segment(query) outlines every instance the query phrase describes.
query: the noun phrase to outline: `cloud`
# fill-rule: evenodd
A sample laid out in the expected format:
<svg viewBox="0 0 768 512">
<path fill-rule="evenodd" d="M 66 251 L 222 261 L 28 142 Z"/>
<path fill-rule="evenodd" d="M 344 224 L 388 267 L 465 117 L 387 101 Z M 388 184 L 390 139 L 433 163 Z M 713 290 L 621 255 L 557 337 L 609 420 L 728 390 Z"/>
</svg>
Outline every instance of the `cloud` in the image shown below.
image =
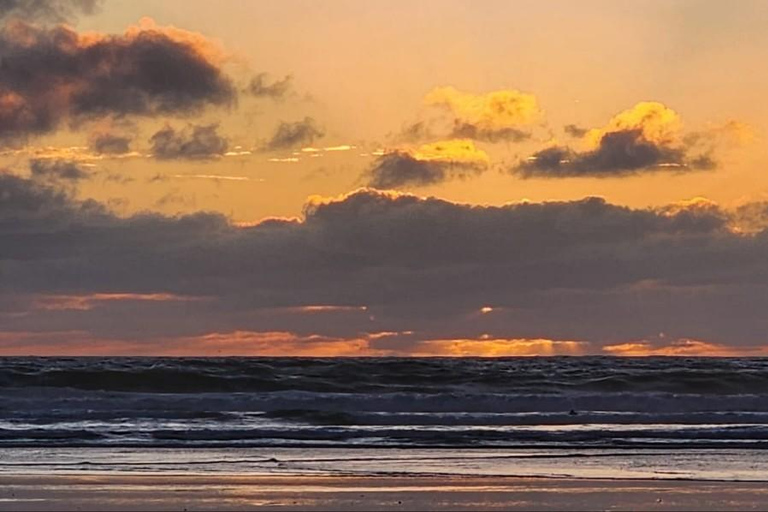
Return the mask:
<svg viewBox="0 0 768 512">
<path fill-rule="evenodd" d="M 768 202 L 764 201 L 753 202 L 742 205 L 736 208 L 732 215 L 732 226 L 736 231 L 746 233 L 757 233 L 768 228 Z"/>
<path fill-rule="evenodd" d="M 395 134 L 391 137 L 395 142 L 413 143 L 428 140 L 434 138 L 433 129 L 427 121 L 417 121 L 403 126 L 399 133 Z"/>
<path fill-rule="evenodd" d="M 699 340 L 687 339 L 679 339 L 666 343 L 653 343 L 644 340 L 605 346 L 602 350 L 611 355 L 639 357 L 654 356 L 710 356 L 733 357 L 746 354 L 755 355 L 764 355 L 767 350 L 751 347 L 731 347 Z"/>
<path fill-rule="evenodd" d="M 573 124 L 568 124 L 563 128 L 566 133 L 572 137 L 579 138 L 584 137 L 589 131 L 589 129 L 583 128 L 577 125 Z"/>
<path fill-rule="evenodd" d="M 78 182 L 82 180 L 90 179 L 91 174 L 83 169 L 77 162 L 55 159 L 34 159 L 30 161 L 30 171 L 33 179 L 47 181 Z"/>
<path fill-rule="evenodd" d="M 53 132 L 64 122 L 74 123 L 85 120 L 126 115 L 151 116 L 188 115 L 199 111 L 207 105 L 223 106 L 232 104 L 236 98 L 236 90 L 221 68 L 221 55 L 217 48 L 201 35 L 172 28 L 157 27 L 151 20 L 144 19 L 140 26 L 130 27 L 122 36 L 91 33 L 80 34 L 65 26 L 49 28 L 31 25 L 17 20 L 6 23 L 0 32 L 0 53 L 2 57 L 2 72 L 0 76 L 0 142 L 13 143 L 32 135 L 39 135 Z"/>
<path fill-rule="evenodd" d="M 688 339 L 743 350 L 764 345 L 768 322 L 764 313 L 768 294 L 768 230 L 736 230 L 737 213 L 699 199 L 662 208 L 632 209 L 592 198 L 577 201 L 478 206 L 366 188 L 338 198 L 310 198 L 301 219 L 269 219 L 255 224 L 237 225 L 221 215 L 203 212 L 169 217 L 152 212 L 120 217 L 94 201 L 81 201 L 54 183 L 3 173 L 0 177 L 0 316 L 4 332 L 87 332 L 91 340 L 127 340 L 162 352 L 175 340 L 192 340 L 215 333 L 250 332 L 290 332 L 302 344 L 314 337 L 365 341 L 365 347 L 388 353 L 592 353 L 664 332 L 670 340 Z M 42 309 L 39 304 L 60 304 L 90 304 L 90 309 Z M 175 300 L 96 300 L 115 297 L 171 297 Z M 401 333 L 374 338 L 365 333 Z"/>
<path fill-rule="evenodd" d="M 369 171 L 370 177 L 367 185 L 375 188 L 386 189 L 398 188 L 405 186 L 424 186 L 442 182 L 446 180 L 448 175 L 447 164 L 440 162 L 421 161 L 406 152 L 396 151 L 380 156 Z"/>
<path fill-rule="evenodd" d="M 102 3 L 102 0 L 0 0 L 0 20 L 8 18 L 18 18 L 38 22 L 62 22 L 71 20 L 79 14 L 91 15 L 97 11 Z"/>
<path fill-rule="evenodd" d="M 411 346 L 400 348 L 380 347 L 378 341 L 397 336 L 402 333 L 386 332 L 363 333 L 354 337 L 335 337 L 316 335 L 301 335 L 288 331 L 237 331 L 215 332 L 203 335 L 165 338 L 152 345 L 136 341 L 96 338 L 83 331 L 70 331 L 47 333 L 7 333 L 0 331 L 0 352 L 6 355 L 39 356 L 69 355 L 74 356 L 86 353 L 90 355 L 167 356 L 210 356 L 225 355 L 283 357 L 287 356 L 316 357 L 374 357 L 397 356 L 426 357 L 512 357 L 546 355 L 581 355 L 589 344 L 581 342 L 562 341 L 537 339 L 533 340 L 480 339 L 476 340 L 432 340 L 416 342 Z"/>
<path fill-rule="evenodd" d="M 529 138 L 531 134 L 523 128 L 538 121 L 542 115 L 535 96 L 515 90 L 500 90 L 482 94 L 476 94 L 463 92 L 449 86 L 435 88 L 424 97 L 425 105 L 439 107 L 452 114 L 453 122 L 451 137 L 458 138 L 469 138 L 488 142 L 519 141 Z"/>
<path fill-rule="evenodd" d="M 270 140 L 266 143 L 263 149 L 267 151 L 279 150 L 311 145 L 316 139 L 321 138 L 325 135 L 324 130 L 318 126 L 315 120 L 310 117 L 305 117 L 303 120 L 295 122 L 282 122 L 279 124 Z"/>
<path fill-rule="evenodd" d="M 292 90 L 293 86 L 293 75 L 287 75 L 282 79 L 273 81 L 268 84 L 268 75 L 265 73 L 261 73 L 252 78 L 245 90 L 246 93 L 259 98 L 268 98 L 274 100 L 280 100 L 285 99 Z"/>
<path fill-rule="evenodd" d="M 196 160 L 214 159 L 220 157 L 228 150 L 228 140 L 218 134 L 218 123 L 207 125 L 191 125 L 184 129 L 179 131 L 167 125 L 153 135 L 150 139 L 152 153 L 155 158 L 161 160 L 175 160 L 179 159 Z"/>
<path fill-rule="evenodd" d="M 540 339 L 496 339 L 486 337 L 477 339 L 439 340 L 428 340 L 416 344 L 409 355 L 425 357 L 441 356 L 458 357 L 510 357 L 533 356 L 582 355 L 589 349 L 589 343 L 580 341 L 564 341 Z"/>
<path fill-rule="evenodd" d="M 15 221 L 18 231 L 8 227 L 0 228 L 0 236 L 3 240 L 4 247 L 0 252 L 0 275 L 7 271 L 7 257 L 15 253 L 20 255 L 25 253 L 24 245 L 20 243 L 14 248 L 7 244 L 11 244 L 14 232 L 19 234 L 24 232 L 33 233 L 37 230 L 66 230 L 66 225 L 71 222 L 97 221 L 107 215 L 106 210 L 102 205 L 93 201 L 78 202 L 72 198 L 70 188 L 50 183 L 45 180 L 23 178 L 6 172 L 0 172 L 0 221 Z M 48 167 L 56 169 L 57 164 L 38 164 L 43 171 L 41 175 L 46 176 Z M 10 234 L 12 238 L 6 238 Z"/>
<path fill-rule="evenodd" d="M 531 133 L 526 131 L 515 128 L 499 128 L 495 129 L 481 128 L 473 124 L 464 123 L 455 125 L 451 135 L 454 137 L 471 139 L 493 143 L 505 141 L 518 142 L 531 138 Z"/>
<path fill-rule="evenodd" d="M 170 178 L 183 179 L 207 179 L 216 181 L 220 180 L 229 181 L 250 181 L 250 178 L 243 176 L 218 175 L 198 174 L 194 174 L 190 175 L 186 174 L 178 174 L 174 175 L 171 175 Z"/>
<path fill-rule="evenodd" d="M 122 135 L 105 132 L 93 134 L 89 142 L 90 147 L 93 152 L 100 155 L 118 155 L 130 153 L 131 149 L 130 146 L 133 138 L 127 135 Z"/>
<path fill-rule="evenodd" d="M 34 309 L 51 310 L 90 310 L 98 307 L 105 302 L 120 301 L 147 301 L 154 302 L 177 301 L 189 301 L 204 300 L 204 299 L 193 297 L 181 297 L 170 294 L 142 294 L 99 293 L 87 295 L 53 295 L 41 297 L 34 302 Z"/>
<path fill-rule="evenodd" d="M 488 155 L 484 151 L 477 149 L 471 140 L 448 140 L 422 145 L 414 150 L 397 150 L 386 153 L 378 157 L 366 174 L 369 186 L 382 189 L 397 188 L 405 186 L 424 186 L 439 183 L 456 178 L 462 178 L 479 173 L 486 169 L 489 163 Z"/>
<path fill-rule="evenodd" d="M 538 151 L 517 166 L 513 171 L 525 178 L 606 177 L 618 177 L 658 171 L 687 172 L 714 168 L 717 164 L 708 153 L 692 154 L 693 144 L 685 142 L 681 135 L 681 120 L 676 112 L 660 103 L 652 102 L 642 102 L 612 118 L 605 127 L 584 132 L 577 130 L 586 141 L 588 148 L 580 151 L 557 145 Z"/>
</svg>

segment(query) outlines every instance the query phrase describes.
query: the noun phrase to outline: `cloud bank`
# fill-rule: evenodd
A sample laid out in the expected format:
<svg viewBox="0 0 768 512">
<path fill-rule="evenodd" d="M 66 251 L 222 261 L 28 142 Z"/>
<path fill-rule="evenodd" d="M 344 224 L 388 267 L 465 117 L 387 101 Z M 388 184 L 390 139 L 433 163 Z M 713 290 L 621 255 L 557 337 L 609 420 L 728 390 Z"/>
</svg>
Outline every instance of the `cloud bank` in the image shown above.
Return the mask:
<svg viewBox="0 0 768 512">
<path fill-rule="evenodd" d="M 364 340 L 367 349 L 395 353 L 422 353 L 440 346 L 458 351 L 491 347 L 490 340 L 522 340 L 526 343 L 493 345 L 535 352 L 529 340 L 574 341 L 583 353 L 665 333 L 668 339 L 694 339 L 717 345 L 755 347 L 765 343 L 768 241 L 765 224 L 748 232 L 739 229 L 740 215 L 702 200 L 655 209 L 630 209 L 595 198 L 565 202 L 511 204 L 502 207 L 474 206 L 398 193 L 362 190 L 335 199 L 311 198 L 301 219 L 271 219 L 252 226 L 236 226 L 219 214 L 203 213 L 174 217 L 148 213 L 119 218 L 97 202 L 76 200 L 64 188 L 6 173 L 0 175 L 0 312 L 4 333 L 87 331 L 91 339 L 120 340 L 149 347 L 160 340 L 198 339 L 213 332 L 289 332 L 303 340 L 314 336 Z M 100 297 L 106 295 L 120 299 L 71 301 L 88 307 L 50 309 L 51 296 Z M 765 205 L 754 205 L 751 222 L 765 218 Z M 563 352 L 574 346 L 554 343 L 554 349 Z M 173 297 L 168 300 L 148 300 L 144 297 Z"/>
</svg>

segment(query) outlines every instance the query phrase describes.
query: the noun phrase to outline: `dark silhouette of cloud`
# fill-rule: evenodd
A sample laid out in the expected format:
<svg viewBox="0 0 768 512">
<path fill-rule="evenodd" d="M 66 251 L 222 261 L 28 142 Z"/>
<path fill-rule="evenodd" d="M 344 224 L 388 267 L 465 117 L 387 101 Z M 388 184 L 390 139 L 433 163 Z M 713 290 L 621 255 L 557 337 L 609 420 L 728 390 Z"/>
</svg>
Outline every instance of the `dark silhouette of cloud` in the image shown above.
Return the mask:
<svg viewBox="0 0 768 512">
<path fill-rule="evenodd" d="M 380 189 L 397 188 L 408 186 L 424 186 L 439 183 L 451 179 L 464 178 L 481 173 L 488 168 L 489 158 L 485 152 L 477 148 L 470 139 L 449 139 L 419 146 L 411 149 L 390 151 L 377 158 L 363 176 L 369 186 Z"/>
<path fill-rule="evenodd" d="M 282 79 L 273 81 L 268 84 L 268 74 L 262 73 L 252 78 L 245 90 L 250 95 L 261 98 L 267 98 L 275 100 L 281 100 L 286 98 L 292 90 L 293 86 L 293 79 L 292 75 L 287 75 Z"/>
<path fill-rule="evenodd" d="M 406 152 L 392 152 L 379 157 L 370 170 L 370 178 L 368 185 L 375 188 L 384 189 L 397 188 L 410 185 L 421 186 L 433 184 L 445 181 L 447 173 L 445 163 L 418 160 Z"/>
<path fill-rule="evenodd" d="M 111 222 L 112 218 L 101 204 L 94 201 L 77 201 L 72 196 L 72 189 L 59 183 L 51 183 L 46 180 L 24 178 L 0 171 L 0 226 L 0 238 L 3 242 L 0 252 L 0 275 L 6 276 L 9 262 L 19 258 L 23 259 L 34 254 L 41 256 L 48 243 L 61 236 L 66 236 L 73 223 L 89 222 L 98 223 L 106 218 Z M 38 234 L 40 237 L 38 243 L 33 240 Z"/>
<path fill-rule="evenodd" d="M 57 186 L 7 174 L 0 174 L 0 303 L 14 304 L 42 294 L 157 293 L 207 298 L 204 302 L 174 303 L 153 302 L 150 308 L 125 308 L 117 301 L 90 311 L 33 311 L 29 315 L 3 316 L 4 330 L 87 330 L 94 336 L 154 340 L 165 337 L 264 329 L 350 337 L 362 332 L 413 331 L 417 334 L 401 341 L 407 345 L 421 339 L 479 338 L 485 332 L 495 337 L 589 340 L 596 345 L 646 338 L 651 333 L 665 332 L 671 339 L 690 337 L 728 345 L 764 344 L 768 246 L 764 204 L 732 212 L 701 201 L 653 209 L 631 209 L 591 197 L 580 201 L 479 206 L 366 189 L 335 199 L 311 200 L 302 219 L 273 219 L 250 227 L 238 227 L 219 214 L 203 213 L 171 217 L 150 213 L 119 217 L 94 201 L 80 201 Z M 312 305 L 355 306 L 331 323 L 326 315 L 289 314 L 274 316 L 274 308 L 299 308 Z M 731 227 L 745 216 L 753 223 L 748 235 Z M 492 306 L 495 312 L 483 316 L 478 313 L 481 307 Z"/>
<path fill-rule="evenodd" d="M 66 26 L 47 28 L 30 25 L 20 21 L 11 21 L 0 30 L 0 142 L 13 142 L 31 135 L 45 134 L 55 130 L 65 121 L 73 122 L 100 117 L 134 115 L 147 116 L 186 115 L 200 111 L 206 105 L 228 105 L 235 101 L 237 92 L 214 58 L 206 40 L 200 35 L 147 25 L 130 30 L 123 35 L 81 35 Z"/>
<path fill-rule="evenodd" d="M 263 149 L 269 151 L 294 148 L 294 147 L 311 145 L 317 139 L 322 138 L 325 134 L 324 130 L 320 127 L 314 119 L 306 116 L 303 120 L 295 122 L 281 122 L 276 129 L 274 134 L 266 144 Z"/>
<path fill-rule="evenodd" d="M 218 123 L 207 125 L 191 125 L 184 130 L 178 131 L 168 125 L 154 134 L 150 139 L 152 153 L 155 158 L 162 160 L 184 159 L 191 160 L 210 159 L 217 158 L 224 154 L 228 147 L 228 140 L 218 134 Z"/>
<path fill-rule="evenodd" d="M 108 133 L 97 133 L 92 136 L 90 142 L 90 147 L 95 153 L 108 155 L 123 154 L 130 152 L 130 145 L 132 141 L 132 137 L 125 135 L 119 135 L 106 132 Z"/>
<path fill-rule="evenodd" d="M 506 141 L 513 142 L 519 142 L 531 138 L 531 133 L 527 131 L 511 127 L 490 129 L 468 123 L 455 123 L 451 136 L 458 138 L 465 138 L 494 143 Z"/>
<path fill-rule="evenodd" d="M 399 133 L 397 133 L 391 136 L 395 141 L 413 143 L 420 142 L 431 139 L 435 137 L 428 122 L 424 121 L 418 121 L 404 125 Z"/>
<path fill-rule="evenodd" d="M 33 178 L 38 179 L 54 181 L 75 182 L 91 178 L 91 174 L 83 169 L 78 163 L 72 161 L 56 159 L 35 159 L 30 161 L 30 171 Z"/>
<path fill-rule="evenodd" d="M 661 170 L 683 172 L 713 168 L 716 164 L 708 157 L 689 158 L 685 148 L 665 145 L 645 139 L 641 130 L 624 130 L 606 133 L 602 136 L 596 149 L 584 152 L 578 152 L 566 147 L 556 146 L 539 151 L 516 168 L 516 172 L 526 178 L 538 177 L 551 178 L 580 177 L 611 177 L 632 175 L 644 172 L 657 172 Z"/>
<path fill-rule="evenodd" d="M 38 23 L 45 22 L 61 22 L 71 20 L 79 14 L 89 15 L 95 13 L 103 2 L 99 0 L 0 0 L 0 20 L 13 17 L 33 21 Z"/>
<path fill-rule="evenodd" d="M 411 186 L 417 187 L 440 183 L 453 178 L 461 178 L 480 172 L 487 166 L 483 163 L 475 162 L 457 162 L 434 160 L 419 160 L 408 152 L 396 151 L 379 156 L 368 172 L 368 186 L 380 189 L 390 189 Z"/>
<path fill-rule="evenodd" d="M 585 128 L 580 127 L 574 124 L 569 124 L 563 127 L 565 133 L 575 138 L 580 138 L 584 136 L 589 130 Z"/>
<path fill-rule="evenodd" d="M 525 178 L 608 177 L 620 177 L 665 170 L 678 173 L 715 168 L 716 164 L 708 151 L 703 154 L 695 154 L 698 140 L 681 136 L 679 115 L 674 111 L 659 102 L 641 102 L 613 117 L 605 128 L 587 131 L 569 124 L 564 129 L 575 137 L 586 138 L 595 143 L 593 148 L 579 151 L 565 146 L 554 146 L 538 151 L 516 166 L 513 171 Z"/>
</svg>

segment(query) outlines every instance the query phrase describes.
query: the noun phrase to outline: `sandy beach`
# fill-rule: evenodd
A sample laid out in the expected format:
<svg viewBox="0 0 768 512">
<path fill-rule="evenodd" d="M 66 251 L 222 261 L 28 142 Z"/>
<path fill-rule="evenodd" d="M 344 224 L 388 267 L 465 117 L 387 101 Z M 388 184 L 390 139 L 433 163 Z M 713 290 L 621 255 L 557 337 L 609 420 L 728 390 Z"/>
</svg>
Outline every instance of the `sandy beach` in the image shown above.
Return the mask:
<svg viewBox="0 0 768 512">
<path fill-rule="evenodd" d="M 552 478 L 445 477 L 384 477 L 310 476 L 294 477 L 244 476 L 198 476 L 113 475 L 65 476 L 25 475 L 0 477 L 0 510 L 173 510 L 182 511 L 207 510 L 450 510 L 768 510 L 768 489 L 763 482 L 739 483 L 735 482 L 564 479 Z"/>
</svg>

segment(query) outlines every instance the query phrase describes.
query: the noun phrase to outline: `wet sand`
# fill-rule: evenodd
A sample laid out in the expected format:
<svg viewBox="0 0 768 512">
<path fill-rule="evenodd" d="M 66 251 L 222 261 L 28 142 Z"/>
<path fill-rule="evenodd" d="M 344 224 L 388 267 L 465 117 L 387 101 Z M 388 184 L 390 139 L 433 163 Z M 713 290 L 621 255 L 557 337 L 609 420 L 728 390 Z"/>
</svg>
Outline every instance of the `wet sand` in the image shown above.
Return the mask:
<svg viewBox="0 0 768 512">
<path fill-rule="evenodd" d="M 333 476 L 188 476 L 124 475 L 21 475 L 0 477 L 0 510 L 177 510 L 400 510 L 649 510 L 768 510 L 768 486 L 763 482 L 730 482 L 572 479 L 547 478 L 424 476 L 405 477 Z"/>
</svg>

